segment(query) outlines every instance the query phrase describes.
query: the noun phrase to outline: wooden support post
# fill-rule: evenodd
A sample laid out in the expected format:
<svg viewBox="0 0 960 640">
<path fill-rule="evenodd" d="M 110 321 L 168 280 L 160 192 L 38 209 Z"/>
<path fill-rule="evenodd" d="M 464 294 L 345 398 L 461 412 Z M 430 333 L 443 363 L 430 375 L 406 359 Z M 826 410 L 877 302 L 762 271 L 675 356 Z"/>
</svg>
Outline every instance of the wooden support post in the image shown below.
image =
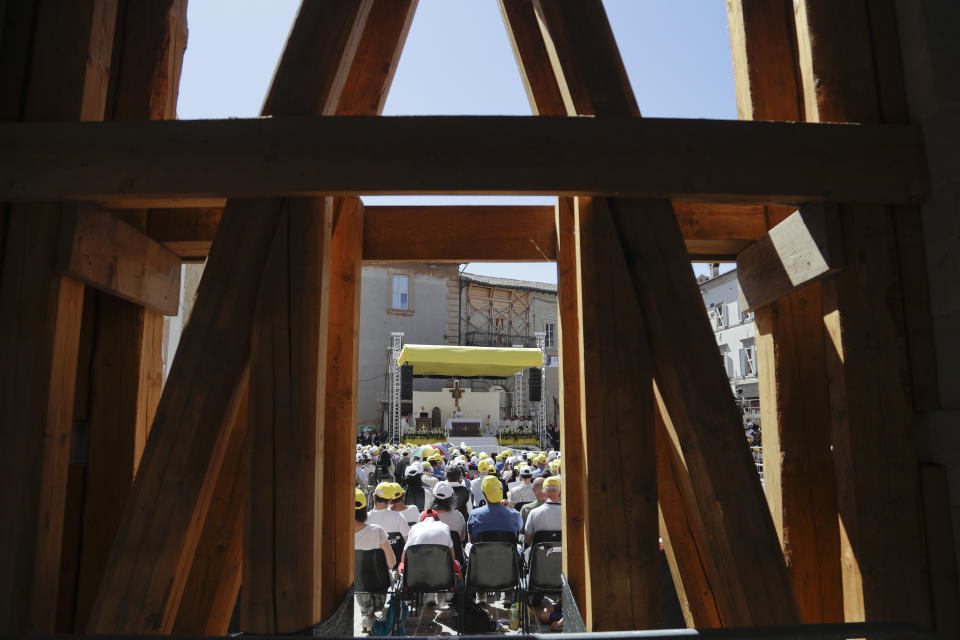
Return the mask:
<svg viewBox="0 0 960 640">
<path fill-rule="evenodd" d="M 245 629 L 256 634 L 283 634 L 305 629 L 320 621 L 321 553 L 323 534 L 323 466 L 326 371 L 332 199 L 288 200 L 262 278 L 252 338 L 249 425 L 251 453 L 247 477 L 247 502 L 244 531 L 244 596 L 242 602 Z"/>
<path fill-rule="evenodd" d="M 0 453 L 0 511 L 8 519 L 0 534 L 0 631 L 7 633 L 52 633 L 55 623 L 68 476 L 71 425 L 84 285 L 55 272 L 62 205 L 42 204 L 32 206 L 13 206 L 13 214 L 0 216 L 5 242 L 0 270 L 0 432 L 0 439 L 4 444 Z M 4 118 L 32 120 L 98 120 L 103 119 L 117 3 L 84 1 L 63 5 L 47 4 L 13 7 L 11 3 L 4 4 L 4 28 L 8 17 L 15 18 L 10 27 L 21 32 L 3 45 L 3 54 L 15 53 L 3 62 L 2 86 Z"/>
<path fill-rule="evenodd" d="M 189 575 L 171 633 L 182 636 L 226 636 L 236 604 L 242 577 L 243 518 L 246 489 L 247 451 L 246 438 L 248 389 L 244 388 L 235 415 L 219 476 L 216 481 L 211 502 L 194 556 Z"/>
<path fill-rule="evenodd" d="M 88 627 L 93 633 L 170 633 L 226 450 L 231 415 L 239 403 L 241 379 L 247 367 L 257 287 L 285 206 L 282 200 L 229 200 L 208 259 L 190 323 L 186 327 L 163 394 L 151 434 Z M 339 1 L 303 4 L 288 40 L 263 111 L 267 115 L 326 114 L 333 113 L 370 6 L 368 2 Z M 207 392 L 196 394 L 200 386 Z"/>
<path fill-rule="evenodd" d="M 767 497 L 804 623 L 840 622 L 843 618 L 839 555 L 839 531 L 836 518 L 836 491 L 828 425 L 830 420 L 824 334 L 821 316 L 821 285 L 815 284 L 756 310 L 755 315 L 761 418 L 764 434 L 763 455 Z M 801 120 L 805 117 L 792 1 L 738 0 L 727 4 L 737 90 L 738 113 L 742 119 L 779 120 Z M 770 228 L 784 220 L 783 212 L 770 212 Z"/>
<path fill-rule="evenodd" d="M 577 242 L 574 198 L 559 198 L 556 209 L 558 304 L 559 308 L 560 380 L 560 435 L 563 454 L 562 493 L 564 556 L 563 572 L 580 607 L 587 602 L 587 581 L 585 524 L 586 512 L 585 497 L 587 493 L 585 461 L 584 424 L 581 419 L 581 377 L 582 373 L 581 354 L 581 307 L 580 282 L 577 276 Z"/>
<path fill-rule="evenodd" d="M 930 626 L 932 616 L 927 557 L 924 549 L 919 474 L 911 393 L 910 352 L 906 334 L 895 217 L 889 207 L 874 205 L 840 205 L 839 213 L 846 269 L 823 284 L 823 321 L 827 331 L 826 357 L 830 380 L 833 456 L 836 471 L 841 550 L 844 615 L 847 621 L 897 619 Z M 797 31 L 806 116 L 809 121 L 875 123 L 905 121 L 906 111 L 892 3 L 883 1 L 866 6 L 853 1 L 805 0 L 796 4 Z"/>
<path fill-rule="evenodd" d="M 660 624 L 660 599 L 658 549 L 654 542 L 658 530 L 656 504 L 656 471 L 653 421 L 654 413 L 651 364 L 642 317 L 635 298 L 622 295 L 608 284 L 628 279 L 627 264 L 617 246 L 616 232 L 605 200 L 577 199 L 575 209 L 577 252 L 577 276 L 581 301 L 580 310 L 580 421 L 583 427 L 584 460 L 606 458 L 605 465 L 581 465 L 583 485 L 600 489 L 583 495 L 586 584 L 586 600 L 579 605 L 589 631 L 657 628 Z"/>
<path fill-rule="evenodd" d="M 332 234 L 330 268 L 330 308 L 329 313 L 323 460 L 323 522 L 326 535 L 321 552 L 321 617 L 326 618 L 334 612 L 353 581 L 353 498 L 349 491 L 354 484 L 353 457 L 357 416 L 357 400 L 361 270 L 361 253 L 364 225 L 363 206 L 359 199 L 349 198 L 339 201 Z"/>
<path fill-rule="evenodd" d="M 960 637 L 960 610 L 956 607 L 960 599 L 960 586 L 958 578 L 947 474 L 943 467 L 932 465 L 922 465 L 920 471 L 925 537 L 929 557 L 937 559 L 930 562 L 930 589 L 932 597 L 933 629 L 943 638 Z"/>
</svg>

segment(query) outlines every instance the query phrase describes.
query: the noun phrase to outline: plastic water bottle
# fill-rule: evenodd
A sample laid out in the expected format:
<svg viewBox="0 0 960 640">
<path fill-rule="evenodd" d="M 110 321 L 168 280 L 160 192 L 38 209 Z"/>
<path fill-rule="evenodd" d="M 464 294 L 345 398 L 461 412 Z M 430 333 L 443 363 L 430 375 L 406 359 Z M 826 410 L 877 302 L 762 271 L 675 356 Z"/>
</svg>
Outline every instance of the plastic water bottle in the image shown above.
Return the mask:
<svg viewBox="0 0 960 640">
<path fill-rule="evenodd" d="M 511 606 L 510 610 L 509 625 L 510 630 L 516 630 L 519 628 L 520 606 L 519 602 L 514 602 Z"/>
</svg>

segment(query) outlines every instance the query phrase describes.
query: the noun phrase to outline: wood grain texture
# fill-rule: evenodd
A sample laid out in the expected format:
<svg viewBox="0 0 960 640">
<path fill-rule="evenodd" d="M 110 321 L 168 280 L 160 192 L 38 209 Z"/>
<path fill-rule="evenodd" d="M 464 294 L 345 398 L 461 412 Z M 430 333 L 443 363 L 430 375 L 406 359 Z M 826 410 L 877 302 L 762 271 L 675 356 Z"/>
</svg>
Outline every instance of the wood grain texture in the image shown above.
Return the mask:
<svg viewBox="0 0 960 640">
<path fill-rule="evenodd" d="M 556 81 L 550 57 L 541 31 L 532 0 L 498 0 L 501 13 L 533 114 L 538 115 L 564 115 L 569 111 Z"/>
<path fill-rule="evenodd" d="M 251 331 L 259 281 L 285 205 L 280 199 L 234 200 L 228 202 L 209 256 L 190 323 L 186 326 L 165 388 L 147 447 L 88 628 L 92 632 L 169 632 L 173 624 L 227 446 L 229 425 L 238 402 L 249 355 Z M 274 85 L 310 85 L 307 89 L 268 96 L 266 115 L 332 113 L 339 99 L 340 77 L 345 75 L 357 47 L 355 33 L 362 30 L 370 4 L 339 1 L 305 4 L 289 36 L 275 76 Z M 325 43 L 319 52 L 317 42 Z"/>
<path fill-rule="evenodd" d="M 530 194 L 668 197 L 672 199 L 727 202 L 799 203 L 824 200 L 862 202 L 917 203 L 929 193 L 921 131 L 909 126 L 832 125 L 796 123 L 626 118 L 615 114 L 596 118 L 485 116 L 336 117 L 138 122 L 0 124 L 0 142 L 7 150 L 0 158 L 0 200 L 111 200 L 184 198 L 390 194 Z"/>
<path fill-rule="evenodd" d="M 40 204 L 31 206 L 14 206 L 0 216 L 5 241 L 0 271 L 0 365 L 0 438 L 4 443 L 0 457 L 0 511 L 9 519 L 0 536 L 0 631 L 10 634 L 49 633 L 55 629 L 70 456 L 70 438 L 84 286 L 55 272 L 62 205 Z M 102 120 L 116 13 L 116 2 L 87 0 L 60 5 L 53 3 L 24 3 L 16 8 L 5 2 L 2 21 L 18 34 L 7 31 L 2 38 L 4 59 L 0 80 L 4 118 L 32 120 Z"/>
<path fill-rule="evenodd" d="M 842 244 L 838 229 L 836 207 L 820 205 L 807 205 L 772 227 L 766 235 L 743 250 L 737 257 L 737 276 L 740 312 L 753 311 L 843 269 Z"/>
<path fill-rule="evenodd" d="M 198 635 L 221 636 L 226 634 L 235 608 L 242 578 L 243 519 L 246 491 L 247 449 L 246 438 L 248 389 L 243 389 L 230 431 L 230 436 L 220 473 L 217 479 L 211 502 L 194 556 L 189 575 L 173 627 L 173 633 L 177 635 Z"/>
<path fill-rule="evenodd" d="M 797 621 L 796 604 L 755 469 L 743 441 L 742 426 L 732 401 L 727 378 L 716 355 L 715 339 L 705 320 L 702 298 L 693 278 L 672 207 L 666 200 L 637 200 L 613 199 L 606 201 L 643 318 L 657 384 L 676 429 L 693 485 L 697 487 L 697 509 L 714 544 L 712 551 L 721 573 L 731 577 L 731 605 L 737 612 L 724 625 L 786 624 Z M 555 73 L 562 93 L 569 92 L 578 112 L 638 117 L 639 113 L 601 3 L 597 2 L 536 2 L 536 9 L 546 41 L 551 39 Z"/>
<path fill-rule="evenodd" d="M 831 379 L 831 410 L 840 526 L 845 619 L 852 621 L 896 618 L 928 626 L 931 621 L 928 559 L 924 548 L 912 394 L 911 352 L 907 335 L 896 218 L 889 207 L 843 204 L 840 208 L 846 266 L 844 271 L 823 284 L 823 314 L 828 334 L 827 361 Z M 807 119 L 811 121 L 875 123 L 906 120 L 895 23 L 890 1 L 866 4 L 850 1 L 805 0 L 795 6 Z M 918 381 L 930 384 L 931 366 Z"/>
<path fill-rule="evenodd" d="M 577 274 L 577 245 L 576 222 L 573 199 L 560 197 L 556 206 L 557 268 L 560 362 L 560 434 L 564 471 L 561 476 L 563 496 L 563 538 L 565 542 L 563 573 L 573 592 L 576 602 L 587 603 L 587 580 L 585 524 L 585 497 L 587 493 L 586 478 L 585 425 L 581 419 L 581 307 L 580 284 Z"/>
<path fill-rule="evenodd" d="M 610 282 L 621 282 L 629 278 L 623 254 L 617 248 L 616 232 L 605 200 L 576 200 L 575 207 L 577 250 L 576 257 L 580 302 L 580 381 L 580 422 L 583 427 L 583 460 L 605 459 L 605 465 L 581 465 L 583 484 L 593 490 L 583 493 L 583 521 L 586 580 L 586 601 L 578 603 L 589 631 L 657 628 L 661 621 L 658 549 L 654 543 L 658 529 L 652 368 L 643 319 L 636 299 L 610 286 Z"/>
<path fill-rule="evenodd" d="M 115 215 L 91 204 L 80 204 L 63 222 L 58 267 L 61 273 L 122 299 L 170 316 L 178 315 L 179 310 L 181 263 L 179 256 Z"/>
<path fill-rule="evenodd" d="M 323 528 L 323 459 L 330 262 L 331 199 L 289 200 L 263 272 L 253 331 L 250 364 L 249 430 L 251 453 L 247 474 L 247 501 L 245 510 L 243 580 L 245 587 L 242 601 L 244 628 L 258 634 L 288 633 L 305 629 L 320 621 L 321 571 Z"/>
<path fill-rule="evenodd" d="M 339 201 L 333 226 L 330 254 L 330 303 L 327 336 L 327 361 L 323 461 L 323 524 L 325 536 L 321 551 L 321 618 L 325 619 L 334 612 L 353 581 L 353 533 L 354 509 L 350 490 L 353 483 L 353 458 L 355 435 L 352 426 L 357 423 L 357 410 L 359 358 L 359 335 L 361 288 L 361 250 L 366 223 L 362 202 L 355 198 L 346 198 Z"/>
</svg>

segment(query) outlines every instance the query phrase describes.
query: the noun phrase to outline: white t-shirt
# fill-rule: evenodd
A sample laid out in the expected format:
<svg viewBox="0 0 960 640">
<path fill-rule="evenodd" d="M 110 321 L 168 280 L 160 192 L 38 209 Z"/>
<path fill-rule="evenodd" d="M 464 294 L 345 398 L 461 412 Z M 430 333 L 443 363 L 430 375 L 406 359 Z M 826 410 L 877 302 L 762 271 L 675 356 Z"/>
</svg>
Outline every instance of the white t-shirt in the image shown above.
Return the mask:
<svg viewBox="0 0 960 640">
<path fill-rule="evenodd" d="M 452 547 L 453 543 L 450 534 L 450 527 L 443 522 L 438 522 L 431 518 L 416 524 L 410 528 L 410 534 L 405 547 L 420 545 L 431 544 L 442 545 Z"/>
<path fill-rule="evenodd" d="M 404 517 L 405 521 L 410 525 L 416 524 L 419 519 L 420 511 L 416 505 L 407 505 L 406 509 L 402 511 L 394 511 L 394 513 L 398 513 Z"/>
<path fill-rule="evenodd" d="M 450 531 L 459 534 L 461 542 L 465 541 L 466 531 L 466 523 L 461 513 L 455 509 L 450 511 L 438 511 L 438 514 L 442 523 L 448 525 Z"/>
<path fill-rule="evenodd" d="M 484 498 L 482 492 L 482 481 L 485 476 L 481 475 L 471 481 L 471 485 L 470 487 L 473 498 L 474 504 L 479 504 Z"/>
<path fill-rule="evenodd" d="M 375 509 L 367 513 L 367 522 L 382 527 L 388 534 L 395 533 L 400 533 L 405 539 L 409 533 L 409 526 L 403 513 L 392 511 L 388 509 Z"/>
<path fill-rule="evenodd" d="M 562 508 L 560 503 L 546 502 L 546 503 L 530 512 L 525 527 L 525 533 L 532 535 L 538 531 L 558 531 L 562 530 Z"/>
<path fill-rule="evenodd" d="M 388 540 L 387 535 L 383 528 L 377 525 L 368 522 L 364 528 L 355 532 L 355 550 L 371 550 L 381 548 L 384 542 Z"/>
</svg>

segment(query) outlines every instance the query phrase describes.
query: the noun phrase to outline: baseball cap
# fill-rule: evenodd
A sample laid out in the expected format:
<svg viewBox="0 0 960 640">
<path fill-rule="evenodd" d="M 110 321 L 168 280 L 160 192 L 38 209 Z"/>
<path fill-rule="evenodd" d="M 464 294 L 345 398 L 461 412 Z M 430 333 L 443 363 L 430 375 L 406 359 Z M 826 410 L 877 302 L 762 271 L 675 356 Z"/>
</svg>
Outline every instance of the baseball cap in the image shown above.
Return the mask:
<svg viewBox="0 0 960 640">
<path fill-rule="evenodd" d="M 359 489 L 355 489 L 355 509 L 365 508 L 367 504 L 365 494 Z"/>
<path fill-rule="evenodd" d="M 499 503 L 503 498 L 502 486 L 499 479 L 495 476 L 488 476 L 483 479 L 481 486 L 483 494 L 489 503 Z"/>
<path fill-rule="evenodd" d="M 406 468 L 404 475 L 410 477 L 421 474 L 421 469 L 419 464 L 413 463 Z"/>
<path fill-rule="evenodd" d="M 433 509 L 426 509 L 420 516 L 419 522 L 423 522 L 426 518 L 434 518 L 439 521 L 439 515 L 437 511 Z"/>
<path fill-rule="evenodd" d="M 530 467 L 529 466 L 525 466 L 520 469 L 520 476 L 525 477 L 531 477 L 532 475 L 532 471 Z"/>
<path fill-rule="evenodd" d="M 544 480 L 544 485 L 543 483 L 544 488 L 553 486 L 557 487 L 561 487 L 561 481 L 560 476 L 550 476 Z"/>
<path fill-rule="evenodd" d="M 446 481 L 440 481 L 435 486 L 432 491 L 435 497 L 442 499 L 446 499 L 452 497 L 454 493 L 452 485 Z"/>
<path fill-rule="evenodd" d="M 399 490 L 399 486 L 394 483 L 382 482 L 376 486 L 375 493 L 379 498 L 392 500 L 402 496 L 402 491 Z"/>
</svg>

